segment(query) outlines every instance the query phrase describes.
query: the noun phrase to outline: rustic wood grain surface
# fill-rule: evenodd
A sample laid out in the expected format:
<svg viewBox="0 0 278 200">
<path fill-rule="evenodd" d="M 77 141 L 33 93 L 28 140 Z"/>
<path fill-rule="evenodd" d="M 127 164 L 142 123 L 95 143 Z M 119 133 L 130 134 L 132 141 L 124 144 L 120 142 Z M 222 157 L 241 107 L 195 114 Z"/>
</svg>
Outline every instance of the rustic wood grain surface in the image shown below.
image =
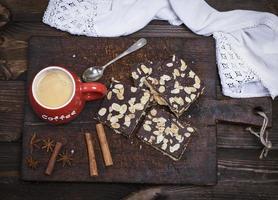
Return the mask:
<svg viewBox="0 0 278 200">
<path fill-rule="evenodd" d="M 0 136 L 1 140 L 0 149 L 0 199 L 116 199 L 123 198 L 130 194 L 129 199 L 133 199 L 143 194 L 158 192 L 158 199 L 274 199 L 278 199 L 278 129 L 278 100 L 273 101 L 273 125 L 270 131 L 270 137 L 274 146 L 266 160 L 258 160 L 261 147 L 256 138 L 250 136 L 244 131 L 247 126 L 223 123 L 217 125 L 218 179 L 218 185 L 210 187 L 184 186 L 158 186 L 135 184 L 108 184 L 64 183 L 32 183 L 20 181 L 21 151 L 21 138 L 24 103 L 27 62 L 27 41 L 32 36 L 68 36 L 68 34 L 51 28 L 41 23 L 41 16 L 49 0 L 0 0 L 0 4 L 7 8 L 9 12 L 1 7 L 0 12 L 0 81 L 0 126 Z M 271 12 L 278 15 L 278 0 L 209 0 L 208 2 L 216 8 L 223 11 L 233 9 L 248 9 Z M 147 27 L 131 36 L 158 37 L 170 37 L 193 38 L 198 37 L 184 27 L 173 27 L 164 22 L 153 22 Z M 217 95 L 221 99 L 230 99 L 222 96 L 219 89 Z M 152 188 L 151 191 L 135 192 Z"/>
</svg>

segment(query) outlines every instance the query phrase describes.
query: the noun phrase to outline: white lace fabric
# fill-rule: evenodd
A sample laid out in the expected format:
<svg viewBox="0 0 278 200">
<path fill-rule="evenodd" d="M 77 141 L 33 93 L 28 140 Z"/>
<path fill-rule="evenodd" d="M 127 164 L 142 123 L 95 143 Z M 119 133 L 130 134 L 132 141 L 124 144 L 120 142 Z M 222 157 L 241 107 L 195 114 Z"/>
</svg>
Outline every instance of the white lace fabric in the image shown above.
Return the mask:
<svg viewBox="0 0 278 200">
<path fill-rule="evenodd" d="M 43 18 L 43 22 L 58 29 L 77 35 L 83 35 L 95 37 L 114 37 L 126 35 L 136 32 L 145 26 L 153 19 L 168 20 L 169 24 L 178 25 L 183 23 L 195 33 L 201 35 L 208 36 L 213 35 L 216 42 L 216 53 L 218 69 L 221 81 L 222 89 L 224 95 L 236 98 L 241 98 L 267 96 L 274 98 L 278 95 L 278 17 L 273 14 L 260 12 L 250 11 L 236 10 L 224 12 L 220 12 L 211 7 L 203 0 L 94 0 L 50 0 L 49 4 L 46 10 Z"/>
<path fill-rule="evenodd" d="M 83 35 L 97 37 L 98 35 L 95 29 L 95 21 L 94 23 L 96 17 L 105 13 L 111 10 L 112 0 L 50 0 L 48 6 L 46 10 L 43 18 L 43 22 L 51 26 L 61 30 L 66 31 L 72 34 L 79 35 Z"/>
<path fill-rule="evenodd" d="M 236 98 L 258 97 L 263 96 L 267 96 L 268 92 L 266 88 L 262 85 L 259 77 L 252 71 L 252 67 L 249 66 L 234 49 L 229 41 L 228 37 L 232 37 L 226 34 L 219 32 L 215 32 L 213 35 L 216 41 L 216 51 L 217 63 L 220 77 L 221 81 L 222 89 L 224 95 Z M 256 91 L 254 94 L 252 87 L 256 87 Z"/>
</svg>

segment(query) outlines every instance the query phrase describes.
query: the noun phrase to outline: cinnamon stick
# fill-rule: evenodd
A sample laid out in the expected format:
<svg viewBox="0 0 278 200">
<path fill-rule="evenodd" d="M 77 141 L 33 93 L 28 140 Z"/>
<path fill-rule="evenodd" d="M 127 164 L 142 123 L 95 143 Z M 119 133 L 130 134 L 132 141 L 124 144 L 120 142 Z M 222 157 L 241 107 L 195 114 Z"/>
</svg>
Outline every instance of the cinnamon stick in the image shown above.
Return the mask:
<svg viewBox="0 0 278 200">
<path fill-rule="evenodd" d="M 46 167 L 45 174 L 47 175 L 51 175 L 54 169 L 55 163 L 56 163 L 56 159 L 62 147 L 62 143 L 61 142 L 57 142 L 54 149 L 48 162 L 47 169 Z"/>
<path fill-rule="evenodd" d="M 100 123 L 98 124 L 96 124 L 96 128 L 100 144 L 103 156 L 104 161 L 106 166 L 110 166 L 114 164 L 113 163 L 110 151 L 107 140 L 104 128 L 102 124 Z"/>
<path fill-rule="evenodd" d="M 92 137 L 90 133 L 85 133 L 85 137 L 87 146 L 88 156 L 89 164 L 90 176 L 98 176 L 98 172 L 97 165 L 95 157 L 95 153 L 94 150 Z"/>
</svg>

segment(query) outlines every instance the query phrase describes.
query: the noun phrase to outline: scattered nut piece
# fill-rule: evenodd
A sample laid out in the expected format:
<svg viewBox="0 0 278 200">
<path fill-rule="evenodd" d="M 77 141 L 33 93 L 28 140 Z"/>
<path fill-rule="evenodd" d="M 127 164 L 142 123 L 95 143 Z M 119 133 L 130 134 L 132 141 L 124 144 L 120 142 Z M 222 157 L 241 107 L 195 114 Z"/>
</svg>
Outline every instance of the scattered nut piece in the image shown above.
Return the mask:
<svg viewBox="0 0 278 200">
<path fill-rule="evenodd" d="M 168 67 L 172 67 L 173 65 L 173 63 L 167 63 L 166 66 Z"/>
</svg>

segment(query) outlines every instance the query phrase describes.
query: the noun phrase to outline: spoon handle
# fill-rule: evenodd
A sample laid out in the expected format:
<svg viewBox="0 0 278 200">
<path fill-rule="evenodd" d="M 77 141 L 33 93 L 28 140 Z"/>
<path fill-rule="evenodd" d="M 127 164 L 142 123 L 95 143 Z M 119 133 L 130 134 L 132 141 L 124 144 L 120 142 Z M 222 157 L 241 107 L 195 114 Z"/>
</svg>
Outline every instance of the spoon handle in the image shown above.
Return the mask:
<svg viewBox="0 0 278 200">
<path fill-rule="evenodd" d="M 109 65 L 120 59 L 125 56 L 141 48 L 147 44 L 147 40 L 144 38 L 142 38 L 137 41 L 125 51 L 118 55 L 117 57 L 110 61 L 106 64 L 103 66 L 102 67 L 103 70 Z"/>
</svg>

